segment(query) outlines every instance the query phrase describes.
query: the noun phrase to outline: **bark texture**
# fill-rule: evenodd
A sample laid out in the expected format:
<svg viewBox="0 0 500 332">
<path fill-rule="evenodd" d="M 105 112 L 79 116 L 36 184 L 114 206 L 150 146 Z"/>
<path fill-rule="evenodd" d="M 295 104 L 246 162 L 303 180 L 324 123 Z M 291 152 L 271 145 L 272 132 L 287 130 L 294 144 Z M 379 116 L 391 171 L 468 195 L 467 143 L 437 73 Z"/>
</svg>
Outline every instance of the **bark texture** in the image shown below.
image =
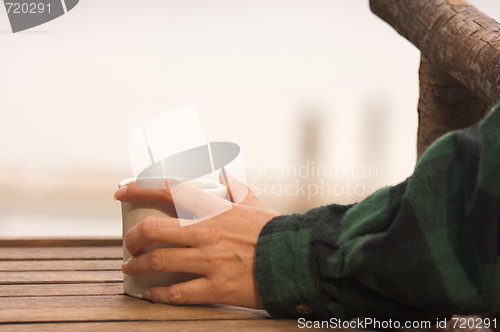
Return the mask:
<svg viewBox="0 0 500 332">
<path fill-rule="evenodd" d="M 480 120 L 494 104 L 500 100 L 500 25 L 495 21 L 464 0 L 370 0 L 370 7 L 373 12 L 392 26 L 403 36 L 415 45 L 422 53 L 422 58 L 420 72 L 419 129 L 418 134 L 418 158 L 432 142 L 444 133 L 472 125 Z"/>
<path fill-rule="evenodd" d="M 415 45 L 429 61 L 442 69 L 467 87 L 490 107 L 500 100 L 500 24 L 495 21 L 464 0 L 370 0 L 370 5 L 373 12 L 392 26 L 403 36 Z"/>
<path fill-rule="evenodd" d="M 438 67 L 432 64 L 422 55 L 419 72 L 420 82 L 420 97 L 418 106 L 419 122 L 417 147 L 418 159 L 432 142 L 444 134 L 452 130 L 461 129 L 468 127 L 478 122 L 486 115 L 488 108 L 486 104 L 461 83 Z"/>
</svg>

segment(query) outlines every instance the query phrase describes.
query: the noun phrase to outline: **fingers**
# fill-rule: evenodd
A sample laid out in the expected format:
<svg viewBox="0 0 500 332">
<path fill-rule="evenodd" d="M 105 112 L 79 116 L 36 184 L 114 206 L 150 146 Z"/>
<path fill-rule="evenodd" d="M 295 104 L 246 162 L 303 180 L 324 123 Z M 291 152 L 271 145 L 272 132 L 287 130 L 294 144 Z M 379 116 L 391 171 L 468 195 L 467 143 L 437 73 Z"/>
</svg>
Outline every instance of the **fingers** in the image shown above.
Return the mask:
<svg viewBox="0 0 500 332">
<path fill-rule="evenodd" d="M 135 182 L 131 182 L 115 192 L 115 198 L 123 202 L 131 202 L 143 200 L 162 201 L 167 202 L 166 207 L 168 214 L 185 218 L 195 218 L 199 221 L 204 220 L 229 210 L 232 206 L 230 202 L 221 199 L 187 183 L 180 183 L 174 179 L 166 179 L 166 189 L 146 189 L 138 186 Z"/>
<path fill-rule="evenodd" d="M 143 220 L 138 224 L 131 228 L 125 235 L 124 241 L 127 249 L 132 256 L 136 256 L 140 254 L 142 249 L 154 243 L 160 243 L 192 247 L 212 241 L 220 236 L 220 228 L 212 222 L 217 219 L 212 219 L 208 220 L 204 223 L 194 223 L 193 220 L 186 220 L 174 218 L 161 218 L 152 216 Z M 190 227 L 182 227 L 192 224 Z"/>
<path fill-rule="evenodd" d="M 139 187 L 135 181 L 132 181 L 122 187 L 115 192 L 115 199 L 119 200 L 123 202 L 131 202 L 143 200 L 161 201 L 168 202 L 172 203 L 172 195 L 168 189 L 148 189 Z"/>
<path fill-rule="evenodd" d="M 205 274 L 207 271 L 206 264 L 203 264 L 203 258 L 205 257 L 198 249 L 190 248 L 166 248 L 164 249 L 157 249 L 142 255 L 133 258 L 122 265 L 122 272 L 130 276 L 153 273 L 166 272 L 184 272 L 200 274 Z"/>
<path fill-rule="evenodd" d="M 192 230 L 188 227 L 180 227 L 179 219 L 173 218 L 148 217 L 130 229 L 125 236 L 125 244 L 127 249 L 132 256 L 135 256 L 139 254 L 143 248 L 155 242 L 187 246 L 192 246 L 196 243 L 192 235 Z"/>
<path fill-rule="evenodd" d="M 172 198 L 176 209 L 179 215 L 183 215 L 183 212 L 189 216 L 193 216 L 200 221 L 222 213 L 232 208 L 232 203 L 222 199 L 214 195 L 207 193 L 200 189 L 193 186 L 188 183 L 180 183 L 169 180 L 169 186 Z"/>
<path fill-rule="evenodd" d="M 219 303 L 220 301 L 218 291 L 209 280 L 203 277 L 189 281 L 173 285 L 169 287 L 154 287 L 145 292 L 144 297 L 156 303 L 163 303 L 180 305 L 187 304 L 198 304 Z"/>
</svg>

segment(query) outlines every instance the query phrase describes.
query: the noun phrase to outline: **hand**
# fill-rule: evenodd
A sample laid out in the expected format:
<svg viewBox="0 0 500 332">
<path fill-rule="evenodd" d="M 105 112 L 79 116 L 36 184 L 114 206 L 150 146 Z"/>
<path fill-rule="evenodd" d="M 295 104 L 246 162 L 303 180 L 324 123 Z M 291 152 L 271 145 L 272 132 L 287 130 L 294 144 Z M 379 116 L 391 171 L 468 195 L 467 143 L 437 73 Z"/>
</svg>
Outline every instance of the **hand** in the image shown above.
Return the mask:
<svg viewBox="0 0 500 332">
<path fill-rule="evenodd" d="M 126 189 L 122 188 L 115 193 L 116 198 L 125 202 L 141 200 L 162 200 L 172 205 L 172 195 L 176 200 L 176 207 L 182 199 L 183 210 L 192 206 L 191 212 L 196 216 L 211 214 L 220 210 L 225 212 L 192 225 L 181 227 L 179 219 L 151 217 L 146 218 L 128 232 L 124 239 L 128 250 L 134 257 L 122 266 L 123 273 L 130 275 L 163 272 L 187 272 L 202 275 L 200 278 L 168 287 L 154 287 L 145 292 L 144 297 L 154 302 L 177 304 L 197 304 L 218 303 L 263 309 L 257 289 L 255 273 L 255 248 L 261 230 L 266 223 L 279 214 L 266 206 L 246 187 L 228 174 L 230 184 L 235 201 L 240 201 L 240 205 L 235 205 L 188 185 L 170 187 L 170 190 L 142 189 L 133 182 L 128 185 Z M 142 249 L 155 242 L 182 245 L 188 248 L 176 248 L 156 249 L 148 253 L 139 255 Z"/>
</svg>

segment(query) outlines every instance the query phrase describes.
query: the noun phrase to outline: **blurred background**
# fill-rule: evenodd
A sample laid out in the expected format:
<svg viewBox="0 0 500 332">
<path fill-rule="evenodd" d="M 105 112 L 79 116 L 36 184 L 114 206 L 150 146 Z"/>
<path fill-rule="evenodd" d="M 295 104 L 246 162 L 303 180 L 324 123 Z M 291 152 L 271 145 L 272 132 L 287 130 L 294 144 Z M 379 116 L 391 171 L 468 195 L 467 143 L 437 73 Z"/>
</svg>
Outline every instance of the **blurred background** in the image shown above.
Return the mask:
<svg viewBox="0 0 500 332">
<path fill-rule="evenodd" d="M 135 127 L 156 116 L 187 105 L 196 104 L 207 141 L 231 141 L 240 145 L 245 162 L 249 186 L 265 203 L 282 213 L 303 212 L 313 207 L 332 203 L 345 204 L 359 201 L 380 187 L 397 184 L 411 174 L 416 160 L 416 147 L 419 51 L 384 22 L 370 12 L 367 0 L 342 1 L 338 0 L 168 0 L 133 1 L 129 0 L 82 0 L 71 12 L 53 21 L 20 33 L 12 34 L 5 9 L 0 8 L 0 203 L 0 237 L 121 236 L 121 207 L 112 197 L 119 181 L 132 176 L 127 144 L 128 135 Z M 473 5 L 500 21 L 500 2 L 496 0 L 471 0 Z"/>
</svg>

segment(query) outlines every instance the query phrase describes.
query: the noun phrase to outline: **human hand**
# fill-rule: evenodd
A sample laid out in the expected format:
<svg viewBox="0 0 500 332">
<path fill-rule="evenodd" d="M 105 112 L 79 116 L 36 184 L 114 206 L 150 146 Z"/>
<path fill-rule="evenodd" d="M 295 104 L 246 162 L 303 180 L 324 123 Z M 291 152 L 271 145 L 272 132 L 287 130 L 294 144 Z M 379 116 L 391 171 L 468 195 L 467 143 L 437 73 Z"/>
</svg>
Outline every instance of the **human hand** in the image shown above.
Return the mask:
<svg viewBox="0 0 500 332">
<path fill-rule="evenodd" d="M 197 218 L 212 214 L 216 216 L 182 228 L 179 218 L 168 218 L 148 217 L 132 228 L 126 235 L 124 240 L 128 250 L 134 257 L 122 266 L 123 273 L 130 275 L 163 272 L 185 272 L 199 274 L 200 278 L 168 287 L 154 287 L 145 292 L 144 297 L 154 302 L 177 304 L 192 304 L 219 303 L 263 309 L 257 289 L 255 273 L 255 247 L 261 230 L 268 221 L 279 214 L 266 206 L 246 187 L 228 174 L 234 199 L 240 205 L 235 205 L 188 185 L 172 186 L 166 190 L 140 188 L 133 182 L 128 185 L 126 189 L 122 188 L 115 193 L 116 198 L 125 202 L 144 200 L 165 201 L 174 211 L 172 196 L 176 198 L 176 206 L 189 211 Z M 157 249 L 145 254 L 140 254 L 142 249 L 155 242 L 182 245 L 187 248 L 173 248 Z"/>
</svg>

